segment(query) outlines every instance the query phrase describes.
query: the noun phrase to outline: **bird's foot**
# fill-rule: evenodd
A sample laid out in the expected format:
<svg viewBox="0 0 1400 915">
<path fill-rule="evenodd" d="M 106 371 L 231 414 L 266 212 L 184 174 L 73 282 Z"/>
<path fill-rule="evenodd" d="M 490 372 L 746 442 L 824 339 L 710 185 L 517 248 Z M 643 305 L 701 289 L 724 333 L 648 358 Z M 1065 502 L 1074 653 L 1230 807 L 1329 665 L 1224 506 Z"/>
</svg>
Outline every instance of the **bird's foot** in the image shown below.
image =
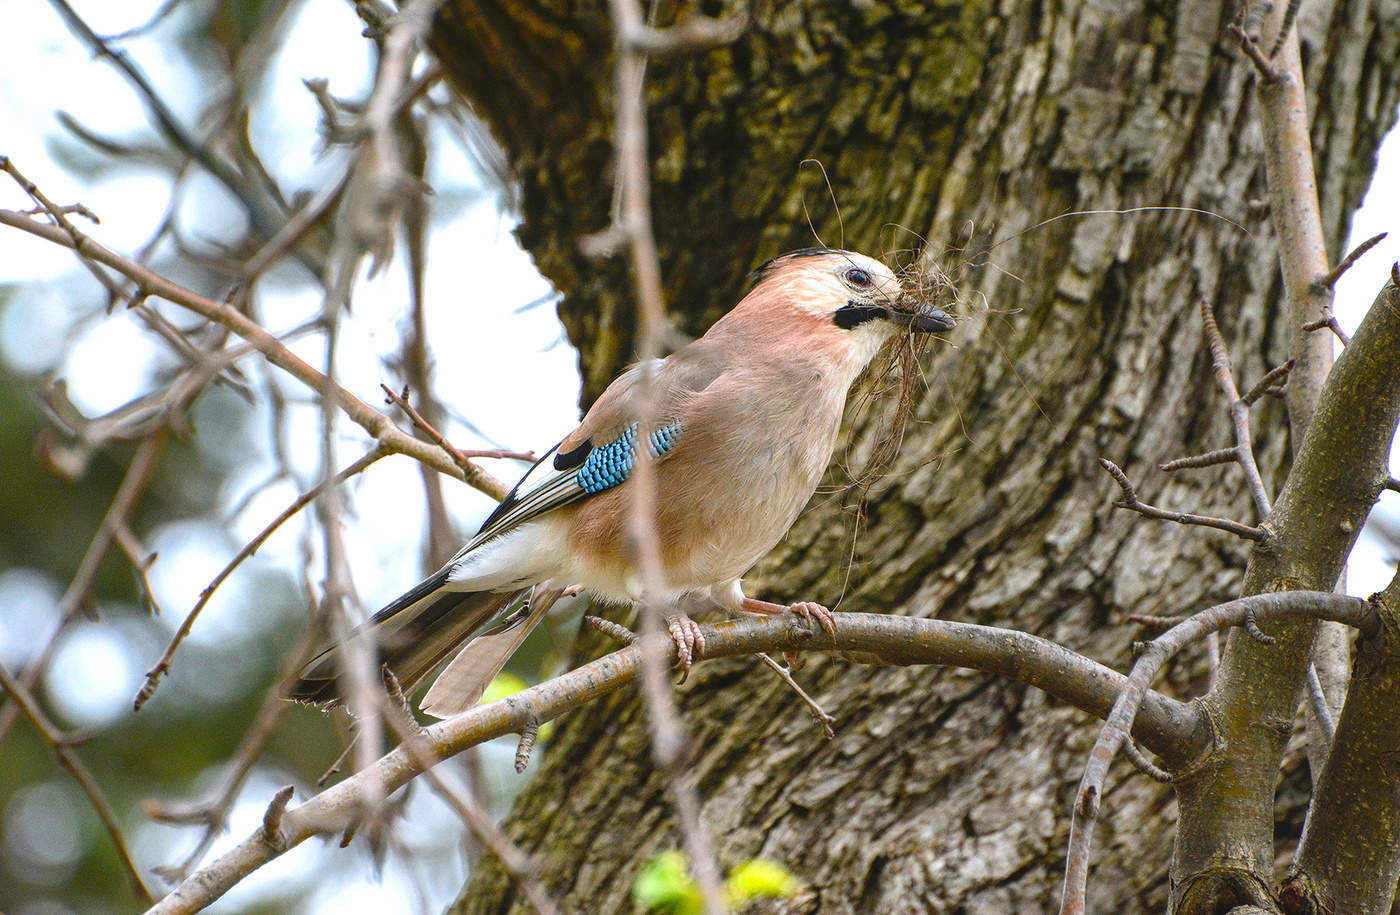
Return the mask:
<svg viewBox="0 0 1400 915">
<path fill-rule="evenodd" d="M 836 627 L 834 616 L 828 608 L 815 602 L 798 602 L 787 606 L 745 597 L 741 604 L 741 609 L 746 612 L 767 615 L 779 615 L 790 612 L 802 619 L 809 628 L 813 628 L 813 621 L 830 635 L 835 635 Z"/>
<path fill-rule="evenodd" d="M 814 618 L 819 626 L 830 635 L 836 635 L 836 626 L 833 614 L 829 609 L 822 605 L 814 602 L 798 602 L 789 606 L 788 611 L 802 618 L 810 628 Z"/>
<path fill-rule="evenodd" d="M 680 671 L 680 682 L 684 682 L 694 661 L 702 659 L 704 651 L 704 637 L 698 624 L 684 613 L 666 616 L 667 630 L 677 649 L 677 658 L 675 668 Z"/>
</svg>

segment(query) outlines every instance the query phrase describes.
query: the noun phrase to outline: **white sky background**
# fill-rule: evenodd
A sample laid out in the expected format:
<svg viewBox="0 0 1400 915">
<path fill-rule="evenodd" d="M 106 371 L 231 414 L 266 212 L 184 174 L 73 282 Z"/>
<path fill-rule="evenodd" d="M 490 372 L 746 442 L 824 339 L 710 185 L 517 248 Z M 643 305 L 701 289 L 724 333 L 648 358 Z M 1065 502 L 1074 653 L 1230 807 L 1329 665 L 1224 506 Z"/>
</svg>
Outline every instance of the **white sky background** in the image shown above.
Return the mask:
<svg viewBox="0 0 1400 915">
<path fill-rule="evenodd" d="M 510 236 L 512 224 L 464 151 L 449 136 L 437 134 L 430 181 L 443 197 L 476 190 L 480 196 L 455 213 L 436 212 L 428 261 L 427 301 L 438 393 L 492 440 L 480 440 L 456 422 L 445 431 L 462 447 L 547 448 L 577 422 L 577 362 L 550 303 L 519 311 L 553 292 Z M 148 119 L 137 97 L 109 65 L 93 60 L 46 3 L 7 3 L 8 41 L 0 60 L 0 150 L 57 202 L 81 201 L 103 217 L 102 226 L 83 228 L 113 250 L 131 253 L 150 238 L 170 197 L 169 182 L 154 169 L 128 168 L 94 184 L 75 177 L 51 155 L 60 110 L 102 135 L 128 136 Z M 96 319 L 103 298 L 65 250 L 9 229 L 0 234 L 0 283 L 28 285 L 0 316 L 0 357 L 24 372 L 62 374 L 75 401 L 95 416 L 148 390 L 159 350 L 129 313 Z M 46 696 L 71 725 L 119 727 L 143 672 L 200 590 L 237 549 L 295 497 L 298 487 L 287 483 L 266 488 L 229 527 L 198 521 L 179 522 L 145 534 L 147 546 L 161 553 L 151 579 L 167 615 L 152 625 L 96 623 L 77 628 L 55 661 Z M 314 153 L 317 108 L 300 81 L 321 76 L 342 99 L 363 96 L 371 78 L 370 48 L 345 0 L 305 0 L 253 115 L 252 140 L 285 189 L 317 187 L 337 166 Z M 353 488 L 355 515 L 346 532 L 359 594 L 372 610 L 416 582 L 423 522 L 420 474 L 410 461 L 389 459 L 376 464 Z M 291 887 L 303 888 L 310 911 L 349 915 L 416 910 L 414 883 L 393 857 L 379 881 L 362 855 L 311 841 L 253 877 L 211 911 L 234 912 Z M 26 792 L 0 813 L 1 856 L 58 886 L 87 841 L 107 841 L 85 833 L 86 803 L 56 771 L 55 779 Z M 368 403 L 381 403 L 378 383 L 396 381 L 383 361 L 398 350 L 408 298 L 400 260 L 384 277 L 357 285 L 337 356 L 342 383 Z M 1384 230 L 1395 232 L 1339 283 L 1337 311 L 1345 328 L 1354 329 L 1400 252 L 1400 137 L 1392 133 L 1383 150 L 1381 172 L 1353 226 L 1351 244 Z M 0 570 L 0 661 L 16 666 L 54 622 L 54 603 L 64 584 L 28 570 Z M 460 826 L 447 809 L 419 791 L 404 837 L 429 859 L 428 909 L 439 910 L 461 883 Z M 190 90 L 200 83 L 164 45 L 179 27 L 180 13 L 151 35 L 124 44 L 183 122 L 195 126 L 205 99 Z M 203 614 L 191 640 L 235 649 L 263 636 L 241 611 L 237 583 L 231 581 Z M 287 268 L 260 288 L 272 330 L 288 329 L 320 311 L 320 293 Z M 210 240 L 236 232 L 243 216 L 211 180 L 201 178 L 184 198 L 183 224 Z M 146 21 L 158 0 L 73 3 L 98 33 L 114 33 Z M 1389 547 L 1364 535 L 1350 567 L 1350 592 L 1366 595 L 1389 580 Z M 226 842 L 251 831 L 285 773 L 260 772 L 246 788 Z M 189 833 L 151 825 L 136 831 L 137 852 L 146 867 L 169 862 L 193 841 Z M 318 411 L 308 404 L 294 432 L 304 486 L 319 470 Z M 301 524 L 289 523 L 258 555 L 258 561 L 296 571 Z M 264 453 L 240 467 L 223 498 L 230 505 L 263 484 L 273 466 Z M 460 529 L 471 529 L 490 503 L 464 486 L 445 488 Z M 206 690 L 217 694 L 238 678 L 236 663 L 202 672 Z M 362 454 L 365 436 L 348 426 L 338 450 L 341 467 Z M 11 181 L 2 180 L 0 206 L 27 210 L 31 204 Z M 294 348 L 317 365 L 321 348 L 309 338 Z M 11 915 L 60 912 L 35 903 Z M 518 472 L 504 462 L 491 470 L 506 479 Z"/>
</svg>

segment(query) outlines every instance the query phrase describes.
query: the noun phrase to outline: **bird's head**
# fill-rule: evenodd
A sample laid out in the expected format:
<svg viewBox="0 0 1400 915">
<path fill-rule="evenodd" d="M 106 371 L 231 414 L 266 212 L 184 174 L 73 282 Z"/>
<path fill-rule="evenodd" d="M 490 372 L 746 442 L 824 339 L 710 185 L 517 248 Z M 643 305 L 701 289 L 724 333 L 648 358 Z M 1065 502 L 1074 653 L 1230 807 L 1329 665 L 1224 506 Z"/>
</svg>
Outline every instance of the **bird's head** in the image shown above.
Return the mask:
<svg viewBox="0 0 1400 915">
<path fill-rule="evenodd" d="M 752 274 L 753 287 L 736 312 L 747 312 L 752 318 L 772 322 L 786 322 L 813 344 L 823 344 L 843 350 L 862 368 L 889 339 L 899 333 L 925 334 L 952 330 L 955 322 L 946 312 L 917 300 L 885 263 L 857 252 L 825 248 L 812 248 L 787 253 L 764 264 Z"/>
</svg>

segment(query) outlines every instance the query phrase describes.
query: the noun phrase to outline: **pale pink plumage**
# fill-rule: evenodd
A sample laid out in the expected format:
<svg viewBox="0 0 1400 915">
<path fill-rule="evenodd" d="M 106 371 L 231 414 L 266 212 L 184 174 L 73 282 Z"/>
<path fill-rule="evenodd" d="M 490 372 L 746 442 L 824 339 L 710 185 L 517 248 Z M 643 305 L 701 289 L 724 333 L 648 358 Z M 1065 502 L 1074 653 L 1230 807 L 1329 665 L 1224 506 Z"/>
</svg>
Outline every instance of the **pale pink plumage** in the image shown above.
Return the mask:
<svg viewBox="0 0 1400 915">
<path fill-rule="evenodd" d="M 738 611 L 744 599 L 739 579 L 782 538 L 811 496 L 831 459 L 849 387 L 887 339 L 909 324 L 922 331 L 950 329 L 953 321 L 935 309 L 916 314 L 892 272 L 880 262 L 853 252 L 819 249 L 785 255 L 760 268 L 755 287 L 705 335 L 653 366 L 653 415 L 646 418 L 651 429 L 678 422 L 681 431 L 672 448 L 655 459 L 656 520 L 666 593 L 654 596 L 682 612 L 696 601 Z M 479 592 L 516 592 L 538 583 L 554 589 L 577 585 L 610 602 L 638 599 L 641 585 L 624 547 L 623 528 L 633 490 L 629 481 L 594 494 L 582 493 L 573 475 L 587 455 L 613 441 L 641 418 L 637 409 L 639 369 L 635 366 L 619 376 L 553 452 L 554 470 L 539 465 L 450 564 L 374 617 L 375 628 L 400 636 L 384 648 L 385 660 L 408 659 L 398 674 L 411 687 L 459 644 L 484 628 L 484 611 L 503 605 L 500 593 L 485 601 Z M 425 696 L 423 710 L 442 718 L 470 707 L 540 615 L 538 604 L 486 639 L 474 639 Z M 293 694 L 314 701 L 329 699 L 335 668 L 333 648 L 308 665 Z"/>
</svg>

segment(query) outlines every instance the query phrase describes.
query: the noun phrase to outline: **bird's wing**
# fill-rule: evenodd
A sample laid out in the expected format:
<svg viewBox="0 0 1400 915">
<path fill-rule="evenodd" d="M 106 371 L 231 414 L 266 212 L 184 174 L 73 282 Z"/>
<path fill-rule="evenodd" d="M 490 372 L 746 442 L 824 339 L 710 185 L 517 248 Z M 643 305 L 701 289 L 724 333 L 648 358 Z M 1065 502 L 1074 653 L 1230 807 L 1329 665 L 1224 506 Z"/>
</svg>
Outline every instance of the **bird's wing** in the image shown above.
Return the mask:
<svg viewBox="0 0 1400 915">
<path fill-rule="evenodd" d="M 616 379 L 587 413 L 580 425 L 534 465 L 488 518 L 470 542 L 448 563 L 449 568 L 478 545 L 540 516 L 621 484 L 629 477 L 634 466 L 638 431 L 638 392 L 639 366 L 634 366 Z M 655 461 L 664 459 L 684 433 L 684 421 L 679 416 L 687 399 L 706 387 L 723 373 L 724 366 L 714 349 L 701 339 L 654 365 L 653 396 L 655 425 L 648 437 L 648 452 Z"/>
<path fill-rule="evenodd" d="M 406 691 L 410 691 L 467 638 L 517 601 L 525 593 L 474 593 L 443 589 L 446 579 L 445 570 L 430 577 L 374 615 L 365 628 L 372 631 L 378 660 L 391 669 Z M 338 679 L 343 665 L 344 642 L 327 647 L 305 665 L 289 690 L 289 699 L 321 705 L 333 705 L 340 700 Z"/>
</svg>

